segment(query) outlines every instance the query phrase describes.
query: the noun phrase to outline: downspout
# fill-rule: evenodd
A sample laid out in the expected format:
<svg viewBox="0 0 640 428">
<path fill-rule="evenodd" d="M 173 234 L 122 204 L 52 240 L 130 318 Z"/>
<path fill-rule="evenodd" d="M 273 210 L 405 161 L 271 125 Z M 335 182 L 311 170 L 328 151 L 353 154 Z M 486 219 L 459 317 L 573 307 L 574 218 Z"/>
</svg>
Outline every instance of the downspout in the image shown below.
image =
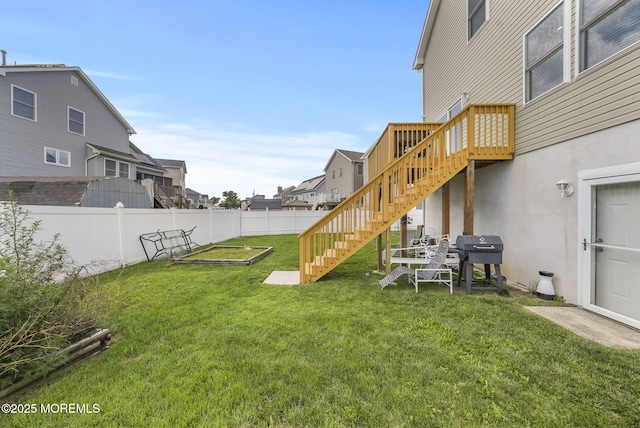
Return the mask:
<svg viewBox="0 0 640 428">
<path fill-rule="evenodd" d="M 93 159 L 100 155 L 100 152 L 95 150 L 94 148 L 90 146 L 92 148 L 93 154 L 92 156 L 86 158 L 85 161 L 85 177 L 89 176 L 88 175 L 88 162 Z"/>
</svg>

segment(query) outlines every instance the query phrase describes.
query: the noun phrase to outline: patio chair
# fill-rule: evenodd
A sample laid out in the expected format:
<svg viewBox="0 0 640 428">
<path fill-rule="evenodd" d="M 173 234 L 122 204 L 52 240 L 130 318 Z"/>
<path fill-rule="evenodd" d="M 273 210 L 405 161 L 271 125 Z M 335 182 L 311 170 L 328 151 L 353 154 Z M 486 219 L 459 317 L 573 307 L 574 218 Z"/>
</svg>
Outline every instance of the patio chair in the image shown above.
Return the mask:
<svg viewBox="0 0 640 428">
<path fill-rule="evenodd" d="M 429 261 L 434 251 L 425 245 L 421 244 L 416 246 L 396 248 L 398 247 L 390 248 L 390 261 L 391 265 L 398 264 L 408 265 L 410 267 L 413 265 L 426 265 Z M 386 249 L 383 249 L 381 255 L 383 264 L 386 265 L 387 258 L 386 257 Z"/>
<path fill-rule="evenodd" d="M 383 289 L 394 282 L 403 275 L 410 275 L 415 274 L 415 269 L 405 266 L 397 266 L 394 270 L 379 281 L 382 290 Z"/>
<path fill-rule="evenodd" d="M 449 243 L 445 240 L 441 240 L 435 253 L 425 267 L 412 268 L 408 266 L 400 266 L 396 268 L 389 274 L 379 281 L 381 288 L 383 289 L 390 284 L 402 276 L 407 275 L 411 284 L 415 286 L 416 292 L 418 292 L 418 287 L 419 283 L 437 282 L 442 282 L 449 286 L 450 293 L 453 293 L 452 269 L 447 267 L 442 267 L 446 260 L 449 248 Z M 448 277 L 442 275 L 446 273 Z"/>
<path fill-rule="evenodd" d="M 411 241 L 410 245 L 412 246 L 416 246 L 418 245 L 427 243 L 429 239 L 429 235 L 424 235 L 424 226 L 422 225 L 418 225 L 416 231 L 416 233 Z"/>
<path fill-rule="evenodd" d="M 452 295 L 453 291 L 452 269 L 449 267 L 443 267 L 447 259 L 449 248 L 449 242 L 445 239 L 441 240 L 435 253 L 428 264 L 425 268 L 417 268 L 413 271 L 413 275 L 408 273 L 410 282 L 414 285 L 417 293 L 419 284 L 422 283 L 439 282 L 447 284 Z M 442 276 L 447 273 L 447 276 Z"/>
</svg>

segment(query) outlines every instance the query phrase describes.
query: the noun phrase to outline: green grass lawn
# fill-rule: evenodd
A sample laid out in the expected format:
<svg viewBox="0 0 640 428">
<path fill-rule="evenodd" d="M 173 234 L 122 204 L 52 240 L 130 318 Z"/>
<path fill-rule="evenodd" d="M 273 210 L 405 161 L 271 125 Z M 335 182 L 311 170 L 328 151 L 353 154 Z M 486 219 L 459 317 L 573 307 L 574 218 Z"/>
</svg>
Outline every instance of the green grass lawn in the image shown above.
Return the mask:
<svg viewBox="0 0 640 428">
<path fill-rule="evenodd" d="M 104 326 L 114 333 L 110 350 L 49 377 L 33 389 L 9 399 L 14 403 L 43 405 L 54 403 L 98 404 L 100 413 L 0 415 L 0 426 L 46 427 L 71 426 L 181 427 L 186 426 L 405 427 L 568 427 L 640 426 L 640 351 L 610 349 L 577 336 L 522 308 L 527 304 L 547 304 L 526 293 L 513 291 L 506 298 L 489 291 L 468 296 L 437 285 L 422 287 L 419 294 L 405 280 L 381 292 L 377 275 L 365 275 L 375 269 L 375 250 L 371 244 L 317 283 L 297 286 L 262 285 L 272 270 L 297 270 L 297 239 L 291 235 L 234 239 L 225 245 L 272 245 L 275 251 L 252 266 L 171 265 L 165 261 L 141 264 L 101 276 L 101 297 L 105 303 Z"/>
</svg>

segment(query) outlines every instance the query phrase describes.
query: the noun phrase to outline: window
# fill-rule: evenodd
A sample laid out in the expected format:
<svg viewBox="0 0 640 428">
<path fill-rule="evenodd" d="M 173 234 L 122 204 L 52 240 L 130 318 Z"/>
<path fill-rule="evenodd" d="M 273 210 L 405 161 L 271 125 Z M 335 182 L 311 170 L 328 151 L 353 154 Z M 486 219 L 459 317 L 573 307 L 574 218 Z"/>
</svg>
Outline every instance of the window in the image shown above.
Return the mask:
<svg viewBox="0 0 640 428">
<path fill-rule="evenodd" d="M 468 0 L 468 40 L 470 40 L 477 32 L 482 25 L 488 18 L 488 0 Z"/>
<path fill-rule="evenodd" d="M 31 120 L 36 121 L 36 94 L 12 85 L 12 114 L 21 117 Z"/>
<path fill-rule="evenodd" d="M 458 121 L 454 126 L 447 130 L 445 135 L 446 141 L 446 151 L 447 155 L 459 151 L 461 148 L 462 141 L 461 138 L 461 123 Z M 461 99 L 456 103 L 443 114 L 438 120 L 438 122 L 446 122 L 448 121 L 462 110 L 462 99 Z"/>
<path fill-rule="evenodd" d="M 335 170 L 332 170 L 332 179 L 335 179 L 336 175 L 335 174 Z"/>
<path fill-rule="evenodd" d="M 60 150 L 52 148 L 44 147 L 44 162 L 47 164 L 70 167 L 70 152 Z"/>
<path fill-rule="evenodd" d="M 343 169 L 341 166 L 339 169 L 339 176 L 342 177 L 343 175 Z"/>
<path fill-rule="evenodd" d="M 453 106 L 442 115 L 437 121 L 438 122 L 446 122 L 462 110 L 462 101 L 460 100 Z"/>
<path fill-rule="evenodd" d="M 361 163 L 356 165 L 356 169 L 357 175 L 363 175 L 363 163 L 362 165 Z"/>
<path fill-rule="evenodd" d="M 125 178 L 129 178 L 129 164 L 127 163 L 119 162 L 119 176 Z"/>
<path fill-rule="evenodd" d="M 524 44 L 525 70 L 525 101 L 529 101 L 557 86 L 565 80 L 565 57 L 564 48 L 565 32 L 563 3 L 561 3 L 553 10 L 529 32 L 525 36 Z"/>
<path fill-rule="evenodd" d="M 449 119 L 454 116 L 462 110 L 462 106 L 461 101 L 458 101 L 449 111 Z"/>
<path fill-rule="evenodd" d="M 640 0 L 581 0 L 580 5 L 580 71 L 583 71 L 624 49 L 640 41 Z"/>
<path fill-rule="evenodd" d="M 121 162 L 110 159 L 105 159 L 105 176 L 117 176 L 125 178 L 129 178 L 129 164 L 125 162 Z"/>
<path fill-rule="evenodd" d="M 105 161 L 105 176 L 117 176 L 117 162 L 113 160 L 107 159 Z"/>
<path fill-rule="evenodd" d="M 84 135 L 84 112 L 75 109 L 68 106 L 68 131 L 75 134 Z"/>
</svg>

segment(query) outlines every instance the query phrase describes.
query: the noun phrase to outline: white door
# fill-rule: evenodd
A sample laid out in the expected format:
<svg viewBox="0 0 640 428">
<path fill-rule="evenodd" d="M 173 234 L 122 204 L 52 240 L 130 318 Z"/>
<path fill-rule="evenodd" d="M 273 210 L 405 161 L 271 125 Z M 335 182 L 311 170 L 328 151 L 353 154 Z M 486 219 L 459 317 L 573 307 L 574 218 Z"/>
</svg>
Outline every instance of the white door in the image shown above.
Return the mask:
<svg viewBox="0 0 640 428">
<path fill-rule="evenodd" d="M 596 206 L 594 267 L 595 271 L 595 304 L 604 308 L 635 319 L 640 320 L 640 182 L 609 184 L 596 186 Z"/>
<path fill-rule="evenodd" d="M 616 168 L 609 168 L 581 174 L 580 191 L 580 229 L 582 241 L 580 247 L 580 283 L 582 305 L 586 308 L 634 326 L 640 328 L 640 173 L 629 174 L 628 166 L 622 166 L 622 173 L 615 173 Z M 640 168 L 640 163 L 632 166 Z"/>
</svg>

